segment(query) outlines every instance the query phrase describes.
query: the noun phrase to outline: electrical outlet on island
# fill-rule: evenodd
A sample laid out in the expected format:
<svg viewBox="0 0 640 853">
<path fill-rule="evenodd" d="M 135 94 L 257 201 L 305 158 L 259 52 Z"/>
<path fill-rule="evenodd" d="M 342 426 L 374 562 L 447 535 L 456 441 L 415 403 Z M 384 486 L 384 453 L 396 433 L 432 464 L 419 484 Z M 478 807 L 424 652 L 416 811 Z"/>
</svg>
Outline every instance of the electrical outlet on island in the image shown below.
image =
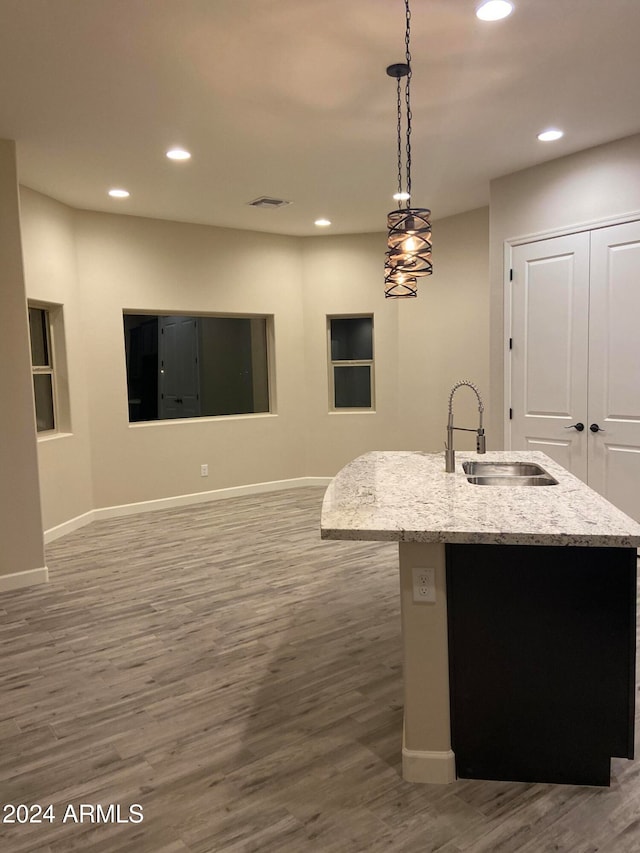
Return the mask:
<svg viewBox="0 0 640 853">
<path fill-rule="evenodd" d="M 429 567 L 427 568 L 412 568 L 412 577 L 413 601 L 419 603 L 435 603 L 436 599 L 435 580 L 435 568 Z"/>
</svg>

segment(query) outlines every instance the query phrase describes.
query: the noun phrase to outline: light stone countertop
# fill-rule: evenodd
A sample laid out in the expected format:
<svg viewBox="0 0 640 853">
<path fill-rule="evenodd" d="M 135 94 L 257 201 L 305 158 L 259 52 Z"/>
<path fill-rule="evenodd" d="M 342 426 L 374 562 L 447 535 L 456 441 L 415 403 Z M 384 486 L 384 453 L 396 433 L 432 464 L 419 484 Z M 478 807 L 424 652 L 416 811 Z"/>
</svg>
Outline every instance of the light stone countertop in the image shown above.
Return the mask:
<svg viewBox="0 0 640 853">
<path fill-rule="evenodd" d="M 331 482 L 324 497 L 321 522 L 322 539 L 402 541 L 454 543 L 640 547 L 640 525 L 543 453 L 524 451 L 492 451 L 480 456 L 472 452 L 456 451 L 456 470 L 452 475 L 444 472 L 444 454 L 415 451 L 375 451 L 358 457 L 343 468 Z M 461 463 L 472 458 L 481 461 L 535 461 L 558 481 L 558 485 L 544 487 L 482 486 L 468 483 Z"/>
</svg>

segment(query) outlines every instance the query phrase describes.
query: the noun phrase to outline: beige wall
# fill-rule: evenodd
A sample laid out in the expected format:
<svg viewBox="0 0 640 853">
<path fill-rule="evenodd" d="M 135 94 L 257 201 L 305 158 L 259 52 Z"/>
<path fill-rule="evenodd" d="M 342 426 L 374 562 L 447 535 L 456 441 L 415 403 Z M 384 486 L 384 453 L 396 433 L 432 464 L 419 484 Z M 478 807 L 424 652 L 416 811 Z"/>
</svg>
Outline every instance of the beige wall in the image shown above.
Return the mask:
<svg viewBox="0 0 640 853">
<path fill-rule="evenodd" d="M 581 226 L 611 218 L 640 213 L 640 134 L 568 156 L 494 180 L 491 184 L 490 220 L 491 240 L 491 389 L 492 393 L 491 434 L 503 437 L 505 403 L 503 392 L 504 350 L 504 245 L 506 240 L 558 230 Z"/>
<path fill-rule="evenodd" d="M 77 211 L 75 215 L 79 278 L 82 283 L 91 430 L 91 462 L 94 484 L 94 501 L 97 508 L 253 483 L 301 476 L 303 467 L 302 430 L 305 408 L 302 302 L 300 292 L 301 266 L 299 243 L 297 239 L 147 219 Z M 128 425 L 122 309 L 172 314 L 209 312 L 274 314 L 277 414 Z M 209 478 L 200 477 L 200 464 L 209 464 Z"/>
<path fill-rule="evenodd" d="M 63 305 L 70 386 L 71 426 L 67 434 L 39 442 L 45 530 L 94 508 L 99 508 L 260 482 L 309 476 L 333 476 L 348 460 L 371 449 L 409 448 L 442 449 L 448 392 L 454 381 L 467 376 L 477 382 L 488 398 L 488 211 L 483 209 L 435 223 L 435 274 L 423 282 L 418 300 L 385 300 L 383 290 L 384 234 L 301 239 L 74 210 L 29 190 L 23 190 L 23 211 L 28 297 Z M 275 316 L 276 414 L 130 425 L 128 419 L 122 314 L 123 310 L 165 313 L 255 313 Z M 329 413 L 326 315 L 373 313 L 375 319 L 376 411 L 372 413 Z M 473 397 L 462 392 L 455 407 L 460 422 L 477 422 Z M 209 478 L 200 477 L 200 464 L 209 464 Z"/>
<path fill-rule="evenodd" d="M 371 449 L 443 449 L 449 390 L 456 380 L 467 377 L 478 384 L 489 406 L 489 300 L 488 209 L 480 209 L 434 223 L 434 274 L 421 280 L 417 299 L 385 300 L 383 288 L 385 234 L 308 238 L 304 246 L 304 279 L 307 380 L 311 393 L 307 429 L 307 470 L 309 474 L 332 476 L 352 458 Z M 326 318 L 329 314 L 372 313 L 374 318 L 376 393 L 376 413 L 328 413 L 328 384 Z M 472 392 L 461 391 L 456 399 L 456 422 L 474 427 L 477 422 L 477 406 Z M 473 442 L 461 433 L 456 435 L 457 447 L 472 446 Z"/>
<path fill-rule="evenodd" d="M 397 377 L 398 347 L 398 306 L 396 301 L 384 299 L 383 274 L 385 243 L 384 233 L 350 236 L 308 238 L 303 241 L 305 338 L 306 383 L 308 398 L 305 426 L 305 469 L 310 475 L 332 476 L 348 461 L 369 450 L 391 447 L 397 433 L 399 418 L 399 393 Z M 374 314 L 375 414 L 364 412 L 329 412 L 329 385 L 327 315 Z"/>
<path fill-rule="evenodd" d="M 48 529 L 91 510 L 93 503 L 89 432 L 87 377 L 85 353 L 86 340 L 83 322 L 83 295 L 77 277 L 73 210 L 54 200 L 25 188 L 21 188 L 20 197 L 26 285 L 29 299 L 60 306 L 64 328 L 56 329 L 55 354 L 58 358 L 55 364 L 57 386 L 59 431 L 55 436 L 40 438 L 38 444 L 41 498 L 44 528 Z"/>
<path fill-rule="evenodd" d="M 0 139 L 0 288 L 0 383 L 3 399 L 0 451 L 0 577 L 44 569 L 44 554 L 40 506 L 30 350 L 21 244 L 20 217 L 15 148 L 14 142 Z"/>
<path fill-rule="evenodd" d="M 399 376 L 401 420 L 399 442 L 400 449 L 444 450 L 449 392 L 457 380 L 468 379 L 478 385 L 488 414 L 492 405 L 489 390 L 489 212 L 484 208 L 434 222 L 434 274 L 421 283 L 419 297 L 414 300 L 401 300 L 399 307 Z M 471 390 L 463 388 L 456 392 L 454 409 L 456 426 L 476 427 L 478 422 L 477 400 Z M 457 431 L 454 446 L 461 449 L 475 449 L 475 436 Z M 493 437 L 487 434 L 490 445 Z"/>
</svg>

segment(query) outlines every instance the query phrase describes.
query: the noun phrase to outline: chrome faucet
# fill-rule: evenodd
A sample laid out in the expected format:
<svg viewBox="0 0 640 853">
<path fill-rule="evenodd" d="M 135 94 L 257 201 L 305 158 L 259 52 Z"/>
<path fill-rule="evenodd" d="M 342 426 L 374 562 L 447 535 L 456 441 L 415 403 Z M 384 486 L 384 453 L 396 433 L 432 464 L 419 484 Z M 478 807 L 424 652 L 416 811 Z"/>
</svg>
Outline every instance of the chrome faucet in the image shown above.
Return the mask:
<svg viewBox="0 0 640 853">
<path fill-rule="evenodd" d="M 455 470 L 455 451 L 453 445 L 453 430 L 476 432 L 476 447 L 477 453 L 482 454 L 486 453 L 486 446 L 485 433 L 483 427 L 483 419 L 484 405 L 480 396 L 477 386 L 473 383 L 467 380 L 463 380 L 456 383 L 450 392 L 448 408 L 447 439 L 445 447 L 445 471 L 452 474 Z M 477 430 L 466 428 L 455 427 L 453 423 L 453 398 L 456 390 L 463 386 L 469 386 L 474 392 L 478 400 L 479 424 Z"/>
</svg>

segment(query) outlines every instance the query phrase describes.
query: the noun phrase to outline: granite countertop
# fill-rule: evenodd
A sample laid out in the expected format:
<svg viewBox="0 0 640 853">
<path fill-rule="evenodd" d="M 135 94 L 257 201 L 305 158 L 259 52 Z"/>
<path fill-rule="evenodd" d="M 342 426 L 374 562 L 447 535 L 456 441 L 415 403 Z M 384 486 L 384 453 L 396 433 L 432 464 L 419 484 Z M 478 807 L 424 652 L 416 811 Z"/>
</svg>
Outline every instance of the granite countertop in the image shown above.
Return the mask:
<svg viewBox="0 0 640 853">
<path fill-rule="evenodd" d="M 543 453 L 524 451 L 492 451 L 480 456 L 472 452 L 456 452 L 456 472 L 447 475 L 444 469 L 444 454 L 415 451 L 376 451 L 360 456 L 342 469 L 330 484 L 324 498 L 321 522 L 322 539 L 504 544 L 640 547 L 640 525 Z M 475 485 L 468 482 L 461 463 L 471 459 L 482 461 L 535 461 L 558 481 L 558 485 L 543 487 L 508 487 Z"/>
</svg>

